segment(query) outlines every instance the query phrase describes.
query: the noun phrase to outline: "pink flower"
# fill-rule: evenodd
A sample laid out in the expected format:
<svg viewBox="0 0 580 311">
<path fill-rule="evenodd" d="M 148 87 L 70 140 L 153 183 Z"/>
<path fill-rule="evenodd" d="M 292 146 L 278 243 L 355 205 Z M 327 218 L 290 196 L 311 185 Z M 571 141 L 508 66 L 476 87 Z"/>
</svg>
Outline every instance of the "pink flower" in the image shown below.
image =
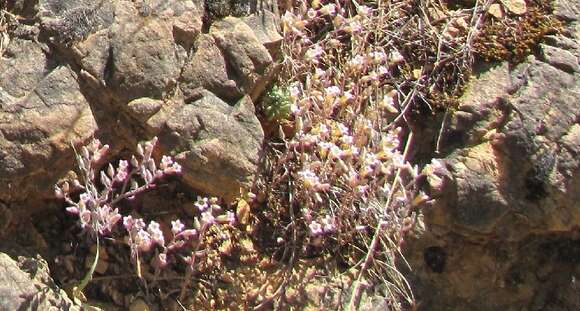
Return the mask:
<svg viewBox="0 0 580 311">
<path fill-rule="evenodd" d="M 204 212 L 209 206 L 208 202 L 208 198 L 202 198 L 198 196 L 196 203 L 194 203 L 194 205 L 200 212 Z"/>
<path fill-rule="evenodd" d="M 149 234 L 149 233 L 143 230 L 139 230 L 136 235 L 135 238 L 135 243 L 140 251 L 146 252 L 150 250 L 153 245 L 153 243 Z"/>
<path fill-rule="evenodd" d="M 334 15 L 336 12 L 336 5 L 334 4 L 326 4 L 328 5 L 324 5 L 320 10 L 321 14 L 326 15 Z"/>
<path fill-rule="evenodd" d="M 334 218 L 329 215 L 326 215 L 322 220 L 323 227 L 323 231 L 326 233 L 331 233 L 335 231 L 336 231 L 335 221 Z"/>
<path fill-rule="evenodd" d="M 310 232 L 312 236 L 318 236 L 322 234 L 323 233 L 323 229 L 321 225 L 317 222 L 316 221 L 312 221 L 309 225 Z"/>
<path fill-rule="evenodd" d="M 178 219 L 179 220 L 171 221 L 172 227 L 172 232 L 174 235 L 178 235 L 181 231 L 182 232 L 185 227 L 183 223 Z"/>
<path fill-rule="evenodd" d="M 88 224 L 90 222 L 91 218 L 91 212 L 87 210 L 85 210 L 80 213 L 80 220 L 83 225 Z"/>
<path fill-rule="evenodd" d="M 145 229 L 146 225 L 142 218 L 139 218 L 135 220 L 134 225 L 137 230 Z"/>
<path fill-rule="evenodd" d="M 303 182 L 305 188 L 310 189 L 315 188 L 320 182 L 318 177 L 315 173 L 308 169 L 305 169 L 305 170 L 298 172 L 298 174 L 301 178 Z"/>
<path fill-rule="evenodd" d="M 227 221 L 230 225 L 234 225 L 236 220 L 235 215 L 236 214 L 230 211 L 227 211 L 226 215 L 226 219 Z"/>
<path fill-rule="evenodd" d="M 128 176 L 128 161 L 124 160 L 121 160 L 120 159 L 118 168 L 117 173 L 115 176 L 115 180 L 119 182 L 121 182 L 125 181 Z"/>
<path fill-rule="evenodd" d="M 160 167 L 161 169 L 165 169 L 169 167 L 173 164 L 173 161 L 171 157 L 169 156 L 164 155 L 161 160 Z"/>
<path fill-rule="evenodd" d="M 131 231 L 135 222 L 132 216 L 128 215 L 130 216 L 127 216 L 123 217 L 123 225 L 127 231 Z"/>
<path fill-rule="evenodd" d="M 201 216 L 202 216 L 202 221 L 204 225 L 211 225 L 215 223 L 215 219 L 211 212 L 212 211 L 206 211 L 204 212 L 203 212 Z"/>
<path fill-rule="evenodd" d="M 85 204 L 89 201 L 91 200 L 91 196 L 87 193 L 85 192 L 80 195 L 79 200 L 85 203 Z"/>
<path fill-rule="evenodd" d="M 305 54 L 305 56 L 306 60 L 311 61 L 315 63 L 318 63 L 318 59 L 322 54 L 324 52 L 321 46 L 319 45 L 314 45 L 314 46 L 307 50 Z"/>
<path fill-rule="evenodd" d="M 181 165 L 175 162 L 169 167 L 167 168 L 163 171 L 165 174 L 179 174 L 182 172 L 182 168 Z"/>
<path fill-rule="evenodd" d="M 161 246 L 164 246 L 165 244 L 163 233 L 160 228 L 160 224 L 154 221 L 151 221 L 147 229 L 147 231 L 149 234 L 152 240 Z"/>
<path fill-rule="evenodd" d="M 341 92 L 340 88 L 336 86 L 332 86 L 327 88 L 326 87 L 325 91 L 327 95 L 333 98 L 339 96 Z"/>
</svg>

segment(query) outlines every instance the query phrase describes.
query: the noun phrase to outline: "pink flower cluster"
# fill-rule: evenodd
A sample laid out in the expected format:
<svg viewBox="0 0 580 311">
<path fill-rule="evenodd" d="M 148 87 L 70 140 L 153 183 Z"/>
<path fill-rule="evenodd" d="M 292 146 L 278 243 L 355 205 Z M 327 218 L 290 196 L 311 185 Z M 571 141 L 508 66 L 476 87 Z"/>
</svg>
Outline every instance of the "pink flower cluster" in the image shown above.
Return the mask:
<svg viewBox="0 0 580 311">
<path fill-rule="evenodd" d="M 405 147 L 401 141 L 407 135 L 401 128 L 409 104 L 405 101 L 408 87 L 402 88 L 392 82 L 401 80 L 401 75 L 409 65 L 401 47 L 384 42 L 378 43 L 368 38 L 375 38 L 383 14 L 376 9 L 362 4 L 345 5 L 342 1 L 324 1 L 310 4 L 301 2 L 293 12 L 286 12 L 282 18 L 282 23 L 286 45 L 285 52 L 289 71 L 300 77 L 289 86 L 296 134 L 286 140 L 287 153 L 280 156 L 281 161 L 293 160 L 289 174 L 294 201 L 302 204 L 302 216 L 312 241 L 318 241 L 334 232 L 373 225 L 388 218 L 394 225 L 407 217 L 415 203 L 427 199 L 418 191 L 414 181 L 419 175 L 419 169 L 408 162 L 403 154 Z M 383 202 L 384 206 L 373 202 Z"/>
<path fill-rule="evenodd" d="M 336 230 L 335 218 L 329 215 L 327 215 L 319 221 L 314 221 L 313 219 L 309 225 L 310 233 L 312 237 L 320 236 L 326 234 L 330 234 L 335 232 Z"/>
<path fill-rule="evenodd" d="M 79 216 L 80 226 L 90 234 L 106 235 L 111 233 L 117 223 L 122 217 L 115 205 L 123 199 L 131 198 L 137 194 L 154 187 L 154 180 L 170 174 L 177 174 L 181 172 L 181 166 L 170 157 L 164 155 L 158 169 L 151 155 L 158 139 L 154 137 L 153 140 L 137 145 L 137 151 L 139 159 L 133 155 L 130 161 L 122 159 L 118 162 L 117 169 L 111 163 L 103 170 L 98 170 L 100 163 L 106 156 L 109 149 L 109 145 L 102 145 L 100 141 L 96 139 L 92 140 L 87 146 L 82 146 L 80 154 L 76 155 L 80 178 L 64 182 L 60 185 L 55 185 L 55 196 L 64 199 L 70 206 L 66 208 L 68 212 Z M 147 237 L 141 233 L 140 243 L 145 248 Z M 71 195 L 80 192 L 78 200 L 74 200 Z M 144 180 L 145 184 L 139 185 L 140 180 Z M 150 229 L 154 231 L 155 224 Z M 99 177 L 98 182 L 95 176 Z"/>
<path fill-rule="evenodd" d="M 161 225 L 154 221 L 150 221 L 148 225 L 140 218 L 135 219 L 131 216 L 127 216 L 123 218 L 123 223 L 124 227 L 128 233 L 127 241 L 130 247 L 133 260 L 138 260 L 143 257 L 145 253 L 150 253 L 155 250 L 156 254 L 153 258 L 152 263 L 156 268 L 164 268 L 169 263 L 178 261 L 178 258 L 182 258 L 183 262 L 189 265 L 195 264 L 195 257 L 205 235 L 209 228 L 217 224 L 224 224 L 235 225 L 235 214 L 230 211 L 223 212 L 217 198 L 211 198 L 199 197 L 195 204 L 200 213 L 199 217 L 194 218 L 193 228 L 186 229 L 186 225 L 179 219 L 171 221 L 171 237 L 167 242 L 161 229 Z M 185 252 L 189 254 L 183 257 L 175 256 L 179 252 Z"/>
</svg>

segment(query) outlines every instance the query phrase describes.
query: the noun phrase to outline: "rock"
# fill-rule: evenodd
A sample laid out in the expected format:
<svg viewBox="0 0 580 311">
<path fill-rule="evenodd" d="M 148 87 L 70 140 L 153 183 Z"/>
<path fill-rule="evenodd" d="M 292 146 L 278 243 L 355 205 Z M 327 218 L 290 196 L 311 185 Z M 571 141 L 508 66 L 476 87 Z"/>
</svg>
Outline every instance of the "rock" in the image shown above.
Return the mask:
<svg viewBox="0 0 580 311">
<path fill-rule="evenodd" d="M 557 47 L 550 46 L 545 44 L 540 44 L 541 48 L 543 60 L 555 67 L 565 71 L 571 73 L 578 71 L 579 66 L 578 59 L 575 55 L 568 51 Z"/>
<path fill-rule="evenodd" d="M 424 210 L 424 227 L 418 236 L 407 241 L 406 258 L 413 270 L 406 273 L 420 304 L 431 310 L 446 310 L 459 305 L 477 310 L 509 309 L 514 306 L 526 309 L 576 309 L 580 307 L 571 278 L 576 277 L 580 247 L 577 229 L 580 224 L 580 165 L 577 154 L 580 150 L 580 104 L 577 99 L 579 88 L 577 37 L 548 36 L 543 45 L 541 59 L 531 55 L 523 62 L 511 68 L 507 62 L 485 69 L 470 81 L 457 112 L 451 118 L 443 136 L 443 166 L 435 173 L 441 179 L 426 189 L 434 198 L 433 205 Z"/>
<path fill-rule="evenodd" d="M 152 98 L 138 98 L 128 103 L 127 108 L 131 116 L 142 122 L 146 122 L 147 120 L 161 109 L 163 105 L 163 101 L 151 99 Z"/>
<path fill-rule="evenodd" d="M 110 47 L 109 32 L 108 30 L 103 30 L 91 35 L 86 40 L 76 44 L 76 49 L 72 50 L 75 52 L 75 58 L 82 68 L 94 77 L 100 84 L 105 85 L 105 81 L 108 77 L 111 64 L 112 66 L 112 51 Z"/>
<path fill-rule="evenodd" d="M 269 11 L 265 11 L 241 18 L 254 32 L 258 41 L 266 47 L 273 59 L 278 59 L 281 53 L 280 49 L 283 38 L 280 34 L 279 25 L 279 20 L 276 15 Z"/>
<path fill-rule="evenodd" d="M 488 13 L 498 19 L 503 19 L 503 18 L 505 15 L 501 6 L 499 3 L 493 3 L 495 4 L 491 4 L 488 9 Z"/>
<path fill-rule="evenodd" d="M 13 221 L 13 212 L 9 209 L 7 205 L 0 202 L 0 238 L 3 237 L 10 227 Z"/>
<path fill-rule="evenodd" d="M 132 311 L 147 311 L 151 310 L 151 309 L 147 303 L 142 299 L 138 298 L 139 299 L 134 300 L 129 307 L 129 310 Z"/>
<path fill-rule="evenodd" d="M 233 108 L 208 91 L 204 91 L 201 98 L 188 104 L 171 107 L 155 116 L 149 121 L 158 124 L 150 127 L 159 129 L 161 133 L 151 133 L 159 136 L 160 144 L 165 153 L 175 154 L 183 168 L 183 178 L 186 183 L 195 188 L 211 195 L 224 197 L 228 201 L 239 195 L 241 186 L 246 189 L 250 187 L 257 169 L 261 147 L 264 137 L 260 124 L 254 113 L 254 105 L 247 96 L 241 99 Z"/>
<path fill-rule="evenodd" d="M 56 0 L 41 0 L 38 4 L 40 21 L 42 28 L 53 37 L 53 42 L 70 45 L 83 40 L 93 33 L 100 29 L 108 27 L 112 24 L 114 17 L 112 2 L 105 0 L 97 2 L 89 0 L 72 1 Z"/>
<path fill-rule="evenodd" d="M 40 259 L 24 258 L 18 263 L 5 254 L 0 252 L 0 300 L 2 303 L 2 310 L 80 310 L 80 308 L 74 305 L 63 291 L 58 289 L 52 280 L 48 275 L 48 268 L 46 262 Z"/>
<path fill-rule="evenodd" d="M 254 100 L 263 91 L 270 78 L 269 74 L 272 70 L 273 61 L 268 51 L 257 38 L 253 30 L 245 23 L 241 19 L 233 17 L 228 17 L 214 23 L 210 29 L 210 33 L 223 54 L 228 64 L 237 78 L 235 80 L 238 86 L 244 93 L 249 94 Z"/>
<path fill-rule="evenodd" d="M 580 14 L 580 7 L 576 0 L 558 0 L 554 2 L 554 15 L 564 20 L 569 21 L 577 21 Z"/>
<path fill-rule="evenodd" d="M 54 182 L 73 165 L 70 144 L 79 144 L 88 140 L 95 133 L 97 126 L 87 101 L 82 94 L 74 73 L 67 66 L 57 66 L 45 58 L 39 47 L 26 40 L 14 39 L 9 48 L 16 47 L 21 50 L 15 58 L 0 58 L 0 68 L 5 69 L 4 74 L 8 76 L 19 72 L 22 77 L 11 80 L 0 79 L 0 119 L 0 200 L 16 200 L 38 196 L 52 196 Z"/>
<path fill-rule="evenodd" d="M 162 99 L 175 87 L 180 71 L 181 65 L 176 55 L 175 44 L 173 40 L 173 27 L 169 21 L 159 18 L 151 18 L 146 23 L 132 4 L 121 1 L 117 3 L 115 21 L 110 29 L 111 39 L 111 77 L 107 82 L 122 103 L 141 97 L 148 97 L 156 99 Z"/>
<path fill-rule="evenodd" d="M 202 0 L 195 1 L 182 1 L 181 3 L 182 7 L 180 8 L 183 12 L 174 19 L 173 26 L 173 33 L 175 41 L 183 46 L 186 50 L 190 50 L 195 40 L 200 33 L 203 27 L 204 5 Z"/>
<path fill-rule="evenodd" d="M 204 89 L 213 93 L 225 101 L 234 103 L 241 98 L 243 94 L 235 82 L 230 78 L 226 62 L 222 53 L 216 44 L 212 36 L 205 34 L 199 37 L 195 44 L 196 50 L 190 59 L 184 67 L 180 81 L 180 88 L 184 95 L 187 101 L 194 100 L 200 96 Z"/>
<path fill-rule="evenodd" d="M 510 12 L 517 15 L 522 15 L 526 13 L 527 11 L 527 5 L 525 0 L 502 0 L 501 2 L 506 9 Z"/>
<path fill-rule="evenodd" d="M 3 96 L 19 97 L 23 97 L 34 88 L 37 83 L 46 75 L 48 70 L 37 64 L 47 64 L 48 60 L 45 54 L 40 46 L 31 40 L 25 40 L 13 38 L 0 59 L 0 94 L 6 94 Z M 9 103 L 0 102 L 2 108 Z"/>
<path fill-rule="evenodd" d="M 253 5 L 254 7 L 256 2 L 255 0 L 214 0 L 210 1 L 206 1 L 206 7 L 208 16 L 212 21 L 218 19 L 223 18 L 229 16 L 241 16 L 250 14 Z"/>
</svg>

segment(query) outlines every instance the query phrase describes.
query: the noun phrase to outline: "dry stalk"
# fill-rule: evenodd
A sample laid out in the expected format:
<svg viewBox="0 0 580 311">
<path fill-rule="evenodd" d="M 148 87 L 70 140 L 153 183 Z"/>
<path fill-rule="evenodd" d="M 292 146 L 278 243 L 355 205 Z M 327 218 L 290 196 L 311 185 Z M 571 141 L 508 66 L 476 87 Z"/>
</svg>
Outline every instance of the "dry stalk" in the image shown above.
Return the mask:
<svg viewBox="0 0 580 311">
<path fill-rule="evenodd" d="M 385 222 L 378 221 L 375 230 L 374 234 L 363 263 L 360 269 L 348 304 L 346 310 L 348 311 L 356 309 L 359 303 L 362 292 L 362 280 L 363 276 L 370 267 L 374 260 L 379 245 L 381 234 L 386 228 L 388 224 Z M 393 180 L 390 194 L 385 205 L 385 209 L 388 209 L 393 199 L 397 184 L 400 184 L 399 180 L 401 172 L 401 168 L 399 168 Z M 404 160 L 406 160 L 413 140 L 413 132 L 410 132 L 408 137 L 406 143 L 403 155 Z"/>
</svg>

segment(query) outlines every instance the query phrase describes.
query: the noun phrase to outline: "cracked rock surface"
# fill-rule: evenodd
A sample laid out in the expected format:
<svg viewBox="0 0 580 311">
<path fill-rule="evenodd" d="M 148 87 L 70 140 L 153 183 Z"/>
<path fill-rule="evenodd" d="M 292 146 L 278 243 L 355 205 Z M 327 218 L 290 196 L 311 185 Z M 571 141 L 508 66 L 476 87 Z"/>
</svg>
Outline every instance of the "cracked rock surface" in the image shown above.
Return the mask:
<svg viewBox="0 0 580 311">
<path fill-rule="evenodd" d="M 38 0 L 37 3 L 17 1 L 10 4 L 14 12 L 22 15 L 22 22 L 13 21 L 9 29 L 10 42 L 2 51 L 0 59 L 0 201 L 13 202 L 50 197 L 54 182 L 65 175 L 74 165 L 71 145 L 79 146 L 94 136 L 111 145 L 113 159 L 120 150 L 133 148 L 136 141 L 158 136 L 171 142 L 162 144 L 162 153 L 177 156 L 185 167 L 183 180 L 197 190 L 230 199 L 239 194 L 240 188 L 250 186 L 257 168 L 264 136 L 259 122 L 253 111 L 253 102 L 263 90 L 275 64 L 271 53 L 280 42 L 273 33 L 277 27 L 277 21 L 270 12 L 256 9 L 254 1 L 229 1 L 226 14 L 240 16 L 224 18 L 203 0 L 147 1 L 104 0 L 87 1 Z"/>
<path fill-rule="evenodd" d="M 563 34 L 546 37 L 538 54 L 529 56 L 524 62 L 514 65 L 503 63 L 481 71 L 471 82 L 456 113 L 450 119 L 443 135 L 443 145 L 447 156 L 441 159 L 446 167 L 437 172 L 444 184 L 427 186 L 435 201 L 424 211 L 423 228 L 409 244 L 407 254 L 413 270 L 408 275 L 425 310 L 448 310 L 458 306 L 473 310 L 574 310 L 580 308 L 578 277 L 580 277 L 580 194 L 580 90 L 578 61 L 580 56 L 578 16 L 569 13 L 579 11 L 579 1 L 558 1 L 556 14 L 569 22 Z"/>
</svg>

